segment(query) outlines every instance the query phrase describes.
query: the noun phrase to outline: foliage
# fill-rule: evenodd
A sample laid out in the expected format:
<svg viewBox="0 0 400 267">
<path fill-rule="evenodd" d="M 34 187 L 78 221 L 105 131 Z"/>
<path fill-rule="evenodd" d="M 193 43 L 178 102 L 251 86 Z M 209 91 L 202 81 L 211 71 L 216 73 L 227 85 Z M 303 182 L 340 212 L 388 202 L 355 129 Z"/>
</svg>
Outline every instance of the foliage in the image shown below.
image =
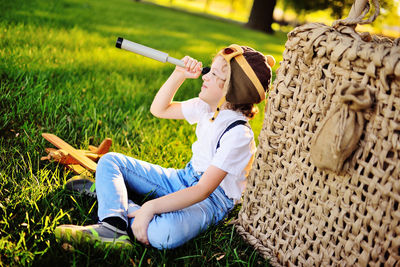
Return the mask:
<svg viewBox="0 0 400 267">
<path fill-rule="evenodd" d="M 348 14 L 352 5 L 356 1 L 352 0 L 318 0 L 310 1 L 304 0 L 306 1 L 292 0 L 283 0 L 284 4 L 289 7 L 292 7 L 296 12 L 301 13 L 307 11 L 314 11 L 325 10 L 327 9 L 331 10 L 331 16 L 335 18 L 342 18 L 343 16 Z M 382 8 L 389 10 L 394 10 L 394 0 L 381 0 L 380 3 Z M 375 9 L 372 6 L 370 12 L 374 12 Z"/>
<path fill-rule="evenodd" d="M 123 252 L 97 246 L 58 244 L 52 234 L 56 225 L 68 223 L 83 225 L 95 223 L 97 205 L 95 200 L 73 194 L 62 186 L 72 175 L 56 164 L 40 161 L 40 157 L 45 155 L 44 148 L 53 146 L 41 137 L 42 132 L 54 133 L 74 146 L 80 148 L 87 148 L 89 144 L 97 145 L 106 137 L 112 137 L 113 143 L 112 150 L 169 167 L 181 168 L 191 157 L 190 145 L 194 140 L 194 128 L 183 121 L 170 121 L 153 118 L 148 111 L 154 94 L 172 71 L 173 67 L 114 48 L 118 35 L 163 50 L 178 58 L 188 54 L 210 65 L 212 55 L 221 48 L 231 43 L 245 44 L 276 57 L 279 63 L 286 38 L 284 33 L 268 36 L 230 24 L 143 3 L 126 0 L 15 0 L 0 2 L 0 125 L 0 266 L 33 265 L 81 266 L 138 265 L 264 265 L 268 263 L 238 236 L 229 222 L 237 215 L 238 210 L 234 211 L 227 220 L 178 249 L 170 251 L 160 251 L 137 244 L 134 250 Z M 201 84 L 201 79 L 184 83 L 176 98 L 181 100 L 196 96 Z M 251 123 L 257 136 L 261 129 L 264 106 L 260 105 L 260 114 Z"/>
</svg>

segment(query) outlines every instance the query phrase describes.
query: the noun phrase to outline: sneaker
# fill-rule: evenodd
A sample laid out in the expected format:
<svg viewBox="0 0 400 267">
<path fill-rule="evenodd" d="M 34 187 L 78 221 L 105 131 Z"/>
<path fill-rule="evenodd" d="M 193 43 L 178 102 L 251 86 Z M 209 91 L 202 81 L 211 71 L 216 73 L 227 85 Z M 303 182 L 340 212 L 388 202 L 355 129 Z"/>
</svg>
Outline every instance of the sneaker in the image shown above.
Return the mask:
<svg viewBox="0 0 400 267">
<path fill-rule="evenodd" d="M 77 243 L 81 243 L 86 242 L 93 243 L 100 242 L 106 244 L 111 244 L 117 247 L 128 247 L 132 246 L 130 239 L 126 231 L 119 230 L 119 229 L 105 222 L 99 222 L 98 224 L 86 226 L 68 225 L 61 225 L 55 228 L 55 235 L 58 240 L 66 241 L 68 242 L 73 241 Z"/>
<path fill-rule="evenodd" d="M 87 195 L 96 199 L 95 184 L 94 180 L 86 176 L 75 176 L 73 177 L 67 181 L 65 187 L 70 190 L 73 191 L 79 192 L 79 193 Z"/>
</svg>

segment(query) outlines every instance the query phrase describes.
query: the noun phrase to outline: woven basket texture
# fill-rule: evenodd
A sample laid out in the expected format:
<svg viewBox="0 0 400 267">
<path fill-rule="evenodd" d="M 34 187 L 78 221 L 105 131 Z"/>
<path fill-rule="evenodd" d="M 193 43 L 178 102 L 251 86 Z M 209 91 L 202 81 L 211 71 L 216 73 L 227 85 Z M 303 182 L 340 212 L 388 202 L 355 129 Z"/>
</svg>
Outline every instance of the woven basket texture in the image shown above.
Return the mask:
<svg viewBox="0 0 400 267">
<path fill-rule="evenodd" d="M 276 266 L 400 266 L 400 260 L 400 102 L 400 42 L 368 36 L 362 36 L 346 25 L 335 28 L 316 23 L 299 26 L 289 33 L 284 52 L 274 83 L 274 89 L 270 92 L 255 159 L 249 176 L 242 207 L 235 225 L 238 232 Z M 357 147 L 346 160 L 340 172 L 326 171 L 316 167 L 309 156 L 312 139 L 325 117 L 339 104 L 339 88 L 346 83 L 369 89 L 373 105 L 362 112 L 365 123 Z"/>
</svg>

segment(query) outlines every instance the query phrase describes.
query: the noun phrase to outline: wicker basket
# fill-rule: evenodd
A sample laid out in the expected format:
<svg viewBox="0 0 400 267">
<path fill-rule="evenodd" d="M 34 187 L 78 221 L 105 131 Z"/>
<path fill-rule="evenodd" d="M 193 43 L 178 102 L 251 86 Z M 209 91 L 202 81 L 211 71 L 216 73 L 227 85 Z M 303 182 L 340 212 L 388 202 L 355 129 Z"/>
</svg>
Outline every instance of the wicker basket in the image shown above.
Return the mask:
<svg viewBox="0 0 400 267">
<path fill-rule="evenodd" d="M 249 176 L 242 207 L 236 224 L 238 232 L 276 266 L 285 265 L 314 266 L 365 266 L 369 265 L 400 266 L 400 63 L 400 40 L 391 41 L 359 35 L 350 27 L 338 24 L 334 28 L 321 24 L 306 24 L 289 33 L 283 57 L 266 109 L 265 118 L 252 170 Z M 324 125 L 327 118 L 343 103 L 341 90 L 344 85 L 366 88 L 371 99 L 371 105 L 358 112 L 364 121 L 361 134 L 356 141 L 355 146 L 339 170 L 324 170 L 316 166 L 311 158 L 310 150 L 316 135 Z"/>
</svg>

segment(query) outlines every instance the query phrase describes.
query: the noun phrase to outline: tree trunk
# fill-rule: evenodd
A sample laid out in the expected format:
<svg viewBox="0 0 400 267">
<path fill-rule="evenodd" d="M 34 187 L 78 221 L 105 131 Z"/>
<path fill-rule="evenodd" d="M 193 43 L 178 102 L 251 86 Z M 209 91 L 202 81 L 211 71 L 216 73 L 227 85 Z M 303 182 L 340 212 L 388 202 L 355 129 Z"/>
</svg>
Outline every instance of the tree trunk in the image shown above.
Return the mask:
<svg viewBox="0 0 400 267">
<path fill-rule="evenodd" d="M 273 33 L 273 30 L 271 26 L 274 20 L 273 19 L 273 12 L 276 4 L 276 0 L 254 0 L 250 15 L 248 22 L 246 26 L 253 29 L 263 31 L 269 33 Z"/>
</svg>

